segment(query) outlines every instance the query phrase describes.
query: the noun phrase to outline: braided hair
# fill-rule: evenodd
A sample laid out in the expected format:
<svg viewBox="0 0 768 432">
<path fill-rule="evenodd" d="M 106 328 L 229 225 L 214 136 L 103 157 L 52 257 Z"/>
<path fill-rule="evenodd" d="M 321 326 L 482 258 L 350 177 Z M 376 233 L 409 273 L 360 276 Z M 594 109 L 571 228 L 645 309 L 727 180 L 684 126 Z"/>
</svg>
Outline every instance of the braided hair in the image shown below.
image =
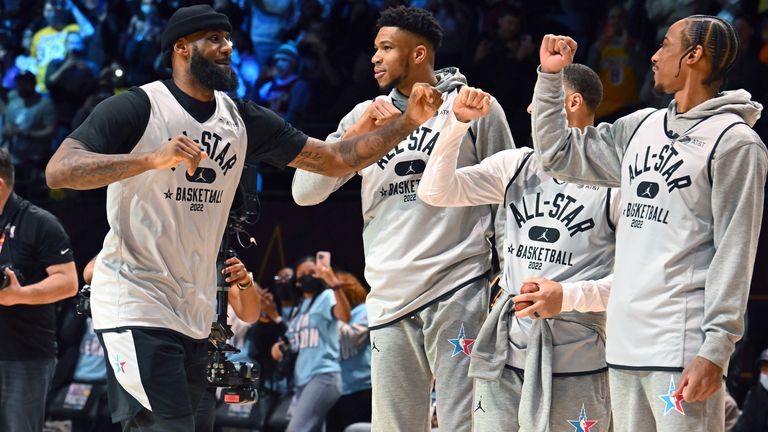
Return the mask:
<svg viewBox="0 0 768 432">
<path fill-rule="evenodd" d="M 739 54 L 739 43 L 737 33 L 731 24 L 719 17 L 707 15 L 693 15 L 686 18 L 688 25 L 682 36 L 682 42 L 689 47 L 680 60 L 681 64 L 684 57 L 693 51 L 697 45 L 703 46 L 705 55 L 711 59 L 711 71 L 703 83 L 707 85 L 725 80 L 728 72 L 735 63 Z"/>
</svg>

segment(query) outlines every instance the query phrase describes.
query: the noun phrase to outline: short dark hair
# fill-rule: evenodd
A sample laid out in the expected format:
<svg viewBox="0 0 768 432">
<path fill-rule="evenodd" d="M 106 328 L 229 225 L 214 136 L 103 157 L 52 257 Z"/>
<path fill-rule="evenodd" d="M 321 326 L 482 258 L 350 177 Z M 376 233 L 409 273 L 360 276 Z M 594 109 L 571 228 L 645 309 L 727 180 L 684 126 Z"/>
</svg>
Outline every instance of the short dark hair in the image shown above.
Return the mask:
<svg viewBox="0 0 768 432">
<path fill-rule="evenodd" d="M 728 72 L 737 60 L 739 53 L 739 42 L 737 33 L 730 23 L 716 16 L 704 15 L 693 15 L 684 19 L 689 23 L 683 33 L 682 41 L 687 50 L 684 56 L 691 52 L 698 45 L 702 46 L 706 55 L 711 59 L 711 71 L 702 84 L 706 85 L 724 81 Z"/>
<path fill-rule="evenodd" d="M 15 179 L 15 172 L 14 167 L 12 163 L 10 154 L 7 149 L 2 148 L 0 151 L 0 176 L 8 185 L 11 189 L 14 185 Z"/>
<path fill-rule="evenodd" d="M 603 97 L 603 87 L 599 77 L 592 69 L 582 64 L 573 63 L 566 66 L 563 70 L 563 77 L 565 85 L 575 92 L 580 93 L 584 99 L 586 105 L 589 110 L 594 113 L 597 109 L 601 102 Z"/>
<path fill-rule="evenodd" d="M 442 28 L 432 13 L 424 9 L 413 7 L 401 6 L 387 9 L 382 12 L 377 22 L 377 28 L 388 27 L 396 27 L 422 37 L 435 49 L 439 48 L 442 40 Z"/>
</svg>

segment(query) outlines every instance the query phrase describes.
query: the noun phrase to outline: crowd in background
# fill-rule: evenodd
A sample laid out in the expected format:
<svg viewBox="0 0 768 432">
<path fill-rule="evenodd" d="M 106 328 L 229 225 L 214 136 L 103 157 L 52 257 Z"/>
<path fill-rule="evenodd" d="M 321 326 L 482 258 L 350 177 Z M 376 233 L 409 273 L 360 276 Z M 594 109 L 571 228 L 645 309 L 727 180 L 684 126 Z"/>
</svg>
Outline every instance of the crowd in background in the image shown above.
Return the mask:
<svg viewBox="0 0 768 432">
<path fill-rule="evenodd" d="M 379 95 L 370 61 L 376 20 L 381 9 L 402 4 L 427 8 L 433 12 L 444 29 L 443 43 L 437 53 L 437 68 L 456 66 L 467 76 L 471 85 L 488 91 L 502 103 L 517 146 L 530 144 L 530 120 L 526 108 L 531 101 L 538 63 L 538 44 L 544 32 L 571 35 L 580 43 L 575 61 L 589 65 L 599 74 L 605 90 L 597 119 L 610 121 L 644 106 L 666 107 L 672 96 L 653 93 L 649 61 L 670 23 L 697 12 L 718 15 L 734 23 L 741 42 L 741 57 L 729 75 L 726 89 L 745 88 L 759 103 L 768 103 L 768 2 L 763 0 L 598 0 L 586 2 L 571 0 L 411 0 L 214 0 L 213 7 L 228 15 L 233 25 L 233 64 L 240 81 L 234 97 L 256 100 L 315 137 L 329 133 L 356 102 Z M 99 102 L 126 88 L 170 76 L 161 61 L 159 37 L 167 19 L 178 7 L 204 2 L 173 0 L 3 0 L 0 4 L 0 121 L 3 147 L 10 149 L 16 169 L 16 189 L 21 196 L 35 200 L 63 197 L 60 192 L 46 189 L 43 168 L 58 144 L 81 123 Z M 222 408 L 220 418 L 259 420 L 278 431 L 285 417 L 280 404 L 296 375 L 295 364 L 280 360 L 273 349 L 283 338 L 304 297 L 297 281 L 300 264 L 280 271 L 273 286 L 265 287 L 262 319 L 256 325 L 236 327 L 242 352 L 239 360 L 256 361 L 262 366 L 262 408 Z M 82 380 L 101 379 L 88 356 L 99 356 L 100 346 L 82 320 L 61 326 L 69 331 L 61 335 L 60 358 L 71 358 L 66 365 L 69 381 L 54 382 L 53 404 L 73 397 L 69 384 L 75 369 L 86 375 Z M 365 288 L 352 274 L 338 273 L 338 285 L 326 280 L 324 288 L 339 285 L 350 303 L 352 317 L 347 321 L 328 316 L 338 328 L 336 349 L 344 360 L 353 357 L 368 345 L 364 308 Z M 355 384 L 344 389 L 330 416 L 337 423 L 365 407 L 344 405 L 362 397 L 345 398 L 352 393 L 366 392 L 370 407 L 370 375 L 365 383 L 365 359 L 340 372 Z M 89 406 L 86 420 L 105 416 L 104 405 Z M 764 140 L 768 140 L 768 121 L 762 119 L 755 128 Z M 756 386 L 750 403 L 767 391 Z M 331 424 L 329 430 L 342 430 L 343 424 Z"/>
<path fill-rule="evenodd" d="M 650 80 L 650 57 L 669 24 L 691 13 L 710 13 L 732 21 L 742 42 L 742 56 L 729 76 L 728 88 L 746 88 L 757 102 L 768 101 L 768 5 L 758 0 L 599 0 L 590 2 L 499 0 L 215 0 L 213 7 L 229 16 L 233 24 L 234 64 L 240 82 L 234 96 L 256 100 L 316 137 L 334 130 L 337 122 L 357 102 L 378 95 L 370 61 L 377 11 L 393 5 L 408 4 L 431 9 L 441 24 L 445 35 L 437 53 L 437 67 L 456 66 L 469 78 L 470 84 L 490 92 L 502 103 L 516 143 L 524 145 L 530 142 L 530 123 L 526 108 L 530 101 L 538 62 L 538 42 L 544 32 L 571 35 L 579 42 L 576 61 L 590 65 L 600 76 L 606 90 L 597 119 L 613 120 L 641 106 L 666 106 L 670 97 L 654 94 Z M 31 197 L 49 195 L 42 180 L 42 169 L 57 144 L 84 119 L 97 103 L 119 90 L 169 76 L 160 59 L 159 35 L 168 17 L 176 8 L 201 1 L 163 0 L 4 0 L 0 5 L 0 72 L 2 79 L 0 102 L 4 146 L 9 147 L 17 164 L 29 169 L 19 170 L 19 190 Z M 755 127 L 766 138 L 765 120 Z"/>
</svg>

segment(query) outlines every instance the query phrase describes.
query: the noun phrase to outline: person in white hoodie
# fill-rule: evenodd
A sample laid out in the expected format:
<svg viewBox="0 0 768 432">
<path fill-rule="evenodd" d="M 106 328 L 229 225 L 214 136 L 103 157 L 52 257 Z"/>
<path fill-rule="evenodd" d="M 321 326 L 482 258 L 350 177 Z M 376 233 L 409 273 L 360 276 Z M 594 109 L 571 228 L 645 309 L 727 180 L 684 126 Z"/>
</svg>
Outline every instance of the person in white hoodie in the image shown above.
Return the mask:
<svg viewBox="0 0 768 432">
<path fill-rule="evenodd" d="M 563 104 L 562 68 L 571 63 L 577 46 L 570 37 L 545 35 L 540 50 L 541 65 L 534 95 L 532 124 L 535 153 L 544 170 L 563 181 L 622 188 L 622 215 L 617 234 L 614 279 L 607 308 L 606 349 L 615 430 L 672 430 L 722 431 L 724 422 L 724 376 L 735 342 L 742 336 L 744 315 L 760 229 L 768 156 L 766 148 L 752 128 L 762 109 L 745 90 L 718 92 L 738 54 L 738 39 L 732 25 L 716 17 L 695 14 L 671 25 L 662 44 L 651 59 L 656 91 L 675 94 L 667 110 L 646 109 L 584 131 L 567 127 Z"/>
<path fill-rule="evenodd" d="M 506 258 L 500 285 L 504 290 L 475 341 L 469 375 L 475 379 L 473 431 L 573 431 L 572 422 L 594 425 L 601 430 L 610 430 L 611 418 L 604 336 L 605 313 L 614 255 L 614 231 L 618 218 L 620 201 L 616 190 L 565 183 L 542 172 L 531 149 L 513 149 L 496 153 L 479 164 L 456 169 L 460 140 L 466 125 L 457 125 L 453 133 L 441 137 L 427 166 L 418 190 L 419 197 L 428 204 L 444 207 L 502 204 L 508 209 L 504 236 Z M 569 125 L 581 129 L 594 124 L 595 111 L 601 102 L 603 88 L 599 76 L 585 65 L 571 64 L 564 70 L 564 84 L 567 92 L 565 107 Z M 536 282 L 540 288 L 538 293 L 518 295 L 524 282 Z M 515 302 L 530 301 L 532 305 L 515 313 Z M 542 277 L 561 281 L 556 283 Z"/>
<path fill-rule="evenodd" d="M 435 51 L 440 44 L 441 32 L 438 21 L 425 9 L 400 7 L 384 11 L 378 23 L 379 30 L 374 43 L 374 77 L 382 89 L 392 89 L 388 96 L 360 103 L 340 122 L 338 130 L 327 138 L 331 141 L 352 136 L 381 125 L 404 108 L 406 97 L 419 82 L 431 83 L 442 93 L 443 103 L 436 114 L 377 162 L 357 172 L 362 176 L 363 241 L 366 265 L 365 278 L 372 288 L 367 300 L 371 340 L 372 418 L 373 430 L 428 431 L 431 384 L 434 375 L 439 408 L 437 414 L 440 428 L 451 431 L 469 431 L 471 427 L 472 381 L 467 375 L 472 343 L 487 314 L 490 293 L 487 279 L 491 266 L 492 212 L 490 206 L 443 209 L 424 204 L 417 197 L 417 186 L 438 139 L 454 127 L 453 112 L 463 121 L 481 108 L 491 114 L 473 121 L 462 139 L 459 165 L 473 165 L 494 153 L 514 146 L 504 113 L 498 103 L 489 99 L 487 107 L 481 104 L 483 92 L 468 88 L 464 77 L 455 67 L 434 71 Z M 293 196 L 298 205 L 313 205 L 321 202 L 353 176 L 329 177 L 297 169 L 294 177 Z M 475 95 L 468 104 L 458 96 L 464 92 Z"/>
</svg>

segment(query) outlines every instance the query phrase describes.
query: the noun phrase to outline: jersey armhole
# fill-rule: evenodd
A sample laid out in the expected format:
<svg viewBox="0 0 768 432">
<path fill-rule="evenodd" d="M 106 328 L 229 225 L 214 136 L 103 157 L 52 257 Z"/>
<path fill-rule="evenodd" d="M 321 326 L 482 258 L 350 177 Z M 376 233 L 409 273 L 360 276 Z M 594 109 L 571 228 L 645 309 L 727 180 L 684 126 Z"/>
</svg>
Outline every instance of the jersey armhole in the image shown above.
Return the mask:
<svg viewBox="0 0 768 432">
<path fill-rule="evenodd" d="M 610 229 L 614 232 L 616 231 L 616 228 L 611 218 L 611 194 L 612 188 L 607 188 L 606 200 L 606 204 L 605 209 L 606 220 Z"/>
<path fill-rule="evenodd" d="M 522 162 L 509 181 L 505 189 L 504 195 L 506 199 L 506 196 L 507 192 L 509 188 L 518 176 L 530 159 L 534 152 L 530 151 L 524 158 Z"/>
<path fill-rule="evenodd" d="M 726 132 L 735 126 L 742 124 L 749 126 L 744 122 L 735 122 L 724 129 L 717 139 L 717 140 L 713 146 L 707 161 L 708 178 L 710 186 L 714 185 L 713 184 L 712 169 L 712 161 L 714 160 L 716 149 Z"/>
<path fill-rule="evenodd" d="M 635 129 L 630 136 L 630 137 L 627 141 L 626 146 L 627 148 L 628 147 L 641 126 L 650 116 L 660 111 L 660 109 L 651 112 L 646 115 L 638 124 Z M 626 154 L 626 148 L 622 155 L 621 165 L 623 166 L 623 159 Z M 664 128 L 665 130 L 665 134 L 666 132 L 666 128 Z"/>
</svg>

